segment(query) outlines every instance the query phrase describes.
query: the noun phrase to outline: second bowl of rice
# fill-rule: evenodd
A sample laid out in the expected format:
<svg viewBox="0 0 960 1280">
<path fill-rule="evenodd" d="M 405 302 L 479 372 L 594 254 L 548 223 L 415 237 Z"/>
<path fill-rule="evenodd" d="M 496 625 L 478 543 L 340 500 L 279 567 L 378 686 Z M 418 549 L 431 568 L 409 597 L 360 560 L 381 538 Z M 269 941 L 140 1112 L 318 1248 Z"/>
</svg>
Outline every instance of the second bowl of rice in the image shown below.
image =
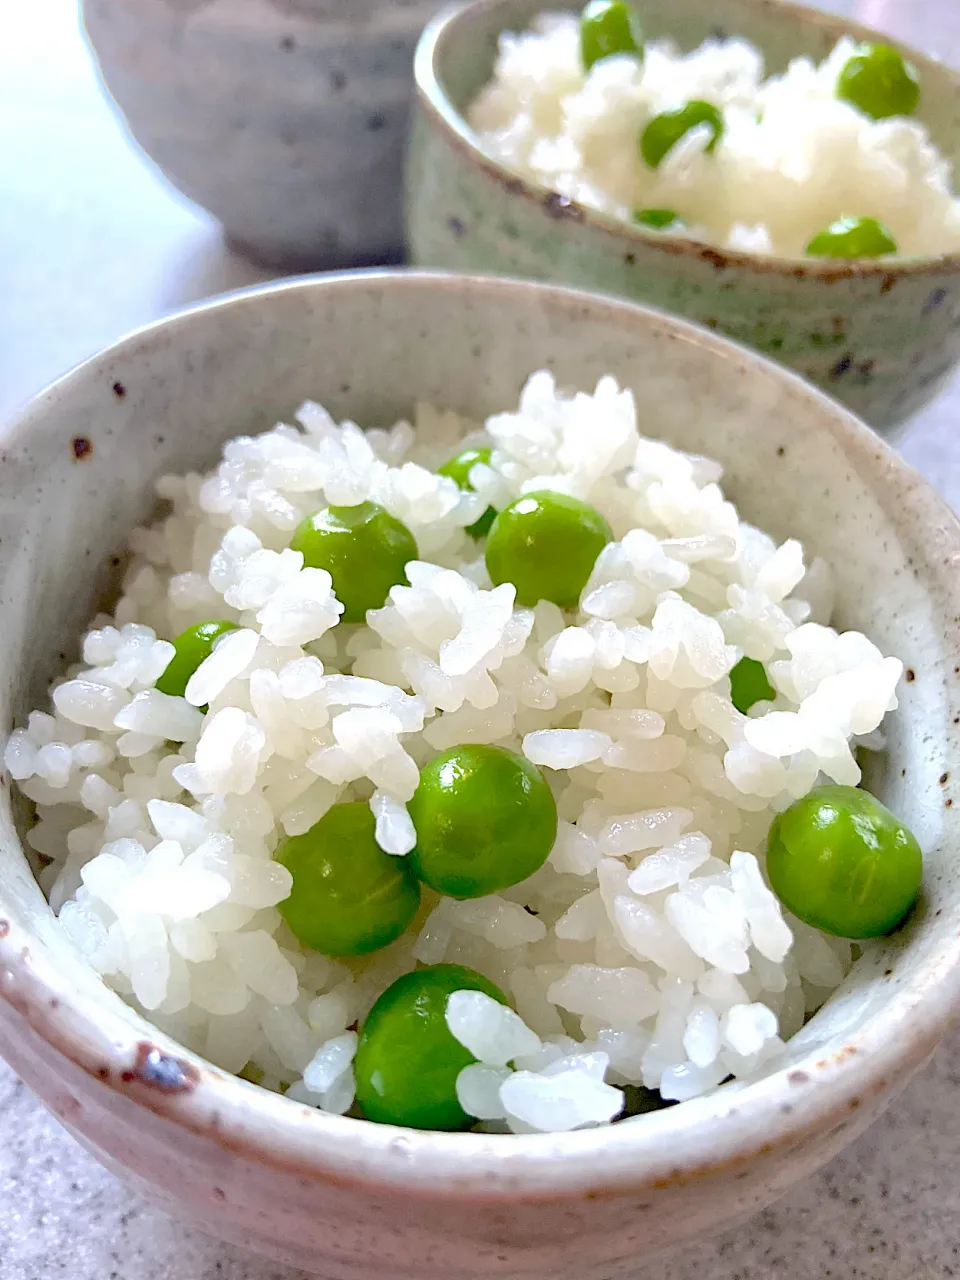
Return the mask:
<svg viewBox="0 0 960 1280">
<path fill-rule="evenodd" d="M 417 265 L 529 276 L 592 288 L 661 306 L 759 349 L 813 380 L 882 432 L 894 431 L 935 395 L 960 356 L 956 319 L 960 303 L 960 221 L 951 172 L 960 148 L 960 80 L 954 71 L 859 26 L 797 5 L 753 0 L 646 2 L 632 6 L 643 32 L 635 51 L 583 62 L 580 7 L 527 0 L 474 0 L 439 14 L 422 36 L 416 63 L 418 100 L 407 170 L 407 238 L 412 259 Z M 900 65 L 902 114 L 875 118 L 836 92 L 846 64 L 880 42 L 881 57 Z M 806 245 L 843 217 L 870 218 L 883 230 L 876 257 L 813 257 Z M 637 144 L 647 125 L 675 115 L 686 103 L 708 114 L 661 158 Z"/>
</svg>

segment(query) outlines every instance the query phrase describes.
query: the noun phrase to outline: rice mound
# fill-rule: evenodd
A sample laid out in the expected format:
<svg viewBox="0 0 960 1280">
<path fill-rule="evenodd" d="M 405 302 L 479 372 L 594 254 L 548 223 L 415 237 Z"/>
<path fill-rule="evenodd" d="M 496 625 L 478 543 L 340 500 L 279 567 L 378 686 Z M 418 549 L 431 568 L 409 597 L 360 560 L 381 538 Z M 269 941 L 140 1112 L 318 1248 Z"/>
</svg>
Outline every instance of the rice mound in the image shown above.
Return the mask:
<svg viewBox="0 0 960 1280">
<path fill-rule="evenodd" d="M 52 687 L 52 713 L 37 711 L 8 739 L 4 763 L 38 813 L 27 840 L 47 864 L 40 878 L 64 931 L 106 982 L 157 1025 L 223 1068 L 336 1114 L 351 1110 L 356 1026 L 389 983 L 419 963 L 457 962 L 479 970 L 510 994 L 516 1013 L 473 991 L 449 999 L 447 1025 L 478 1060 L 457 1081 L 463 1107 L 491 1129 L 564 1130 L 614 1119 L 631 1084 L 680 1101 L 762 1068 L 846 975 L 852 948 L 789 917 L 765 884 L 762 852 L 771 818 L 822 779 L 857 784 L 856 741 L 875 745 L 903 668 L 859 633 L 832 630 L 829 567 L 744 522 L 719 488 L 720 466 L 638 435 L 634 397 L 606 376 L 592 395 L 564 393 L 541 371 L 524 388 L 517 411 L 493 415 L 482 430 L 428 407 L 386 432 L 336 424 L 316 403 L 302 405 L 295 425 L 230 440 L 214 473 L 163 477 L 156 487 L 170 514 L 130 537 L 132 558 L 114 615 L 97 617 L 83 640 L 83 661 Z M 306 832 L 337 800 L 369 799 L 381 848 L 404 857 L 416 840 L 406 806 L 431 755 L 465 742 L 503 744 L 539 764 L 555 792 L 561 820 L 555 848 L 540 872 L 499 895 L 459 902 L 428 891 L 408 934 L 374 955 L 343 963 L 303 949 L 278 914 L 292 877 L 271 855 L 282 836 Z M 545 603 L 518 609 L 511 584 L 491 588 L 479 544 L 464 532 L 487 507 L 544 487 L 588 500 L 608 518 L 617 540 L 603 549 L 575 614 Z M 287 543 L 300 520 L 321 505 L 377 501 L 412 530 L 422 556 L 365 625 L 344 625 L 328 573 L 307 567 Z M 177 698 L 155 690 L 181 629 L 211 617 L 236 621 Z M 731 704 L 728 671 L 744 653 L 765 663 L 777 697 L 743 715 Z M 491 464 L 473 467 L 470 493 L 434 470 L 466 443 L 492 445 Z"/>
<path fill-rule="evenodd" d="M 688 225 L 683 235 L 740 250 L 802 257 L 812 236 L 843 215 L 872 216 L 891 228 L 901 255 L 948 252 L 960 248 L 960 204 L 953 194 L 952 169 L 918 120 L 903 116 L 876 121 L 835 96 L 837 75 L 858 46 L 845 36 L 819 66 L 804 56 L 793 60 L 784 73 L 765 79 L 762 53 L 745 39 L 709 40 L 688 55 L 666 40 L 647 42 L 643 65 L 627 55 L 598 61 L 585 75 L 581 62 L 578 15 L 546 12 L 524 34 L 503 33 L 492 78 L 468 110 L 468 120 L 485 152 L 511 169 L 582 204 L 629 221 L 635 208 L 675 209 Z M 653 171 L 638 156 L 639 133 L 654 116 L 692 100 L 706 100 L 723 111 L 726 130 L 712 154 L 704 153 L 712 134 L 704 125 L 688 133 Z"/>
</svg>

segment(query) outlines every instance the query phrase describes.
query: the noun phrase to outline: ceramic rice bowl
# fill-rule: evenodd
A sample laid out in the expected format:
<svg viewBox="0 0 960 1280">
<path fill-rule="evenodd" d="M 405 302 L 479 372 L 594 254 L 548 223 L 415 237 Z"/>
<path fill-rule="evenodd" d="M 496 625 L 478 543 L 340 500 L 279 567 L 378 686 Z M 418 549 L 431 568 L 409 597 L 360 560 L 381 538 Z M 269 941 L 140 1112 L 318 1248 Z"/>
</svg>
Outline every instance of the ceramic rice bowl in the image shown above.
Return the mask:
<svg viewBox="0 0 960 1280">
<path fill-rule="evenodd" d="M 853 1139 L 929 1057 L 960 1003 L 960 875 L 955 787 L 960 691 L 958 644 L 960 527 L 929 487 L 855 419 L 799 379 L 726 341 L 629 304 L 529 283 L 376 272 L 300 280 L 213 301 L 142 331 L 80 367 L 39 397 L 7 435 L 0 467 L 0 712 L 6 727 L 20 721 L 75 650 L 130 529 L 150 514 L 157 475 L 210 466 L 226 438 L 265 429 L 309 395 L 364 424 L 387 425 L 423 398 L 477 418 L 511 405 L 530 371 L 551 367 L 564 384 L 589 388 L 606 372 L 635 390 L 645 431 L 683 449 L 712 454 L 725 465 L 727 490 L 746 517 L 781 537 L 791 533 L 834 564 L 839 582 L 838 624 L 861 628 L 909 668 L 898 710 L 888 721 L 888 749 L 867 782 L 916 832 L 927 855 L 922 899 L 902 930 L 867 953 L 765 1077 L 606 1128 L 537 1136 L 420 1132 L 324 1114 L 224 1073 L 164 1036 L 122 1002 L 73 952 L 33 878 L 20 836 L 28 817 L 5 776 L 0 794 L 0 1052 L 78 1139 L 162 1207 L 284 1262 L 339 1280 L 375 1275 L 412 1280 L 466 1280 L 480 1276 L 597 1280 L 633 1276 L 645 1258 L 731 1223 L 774 1199 Z"/>
<path fill-rule="evenodd" d="M 412 87 L 411 61 L 418 34 L 437 6 L 432 0 L 315 0 L 282 3 L 263 0 L 210 4 L 202 0 L 83 0 L 84 21 L 104 81 L 138 143 L 178 189 L 213 214 L 237 248 L 260 261 L 286 269 L 317 269 L 397 260 L 402 252 L 401 165 Z"/>
<path fill-rule="evenodd" d="M 817 383 L 882 433 L 893 431 L 935 397 L 960 358 L 960 254 L 851 262 L 752 255 L 643 230 L 570 201 L 511 172 L 482 152 L 463 115 L 492 72 L 500 32 L 525 30 L 544 9 L 580 11 L 579 3 L 548 4 L 543 0 L 474 0 L 437 15 L 421 38 L 415 66 L 417 95 L 406 176 L 407 245 L 411 262 L 422 267 L 524 276 L 607 292 L 662 307 L 760 350 Z M 710 36 L 744 36 L 764 51 L 768 75 L 802 53 L 821 61 L 842 35 L 887 40 L 856 24 L 779 0 L 648 0 L 640 6 L 648 38 L 671 37 L 688 51 Z M 918 68 L 923 89 L 918 114 L 942 153 L 956 165 L 960 152 L 960 75 L 899 45 Z"/>
</svg>

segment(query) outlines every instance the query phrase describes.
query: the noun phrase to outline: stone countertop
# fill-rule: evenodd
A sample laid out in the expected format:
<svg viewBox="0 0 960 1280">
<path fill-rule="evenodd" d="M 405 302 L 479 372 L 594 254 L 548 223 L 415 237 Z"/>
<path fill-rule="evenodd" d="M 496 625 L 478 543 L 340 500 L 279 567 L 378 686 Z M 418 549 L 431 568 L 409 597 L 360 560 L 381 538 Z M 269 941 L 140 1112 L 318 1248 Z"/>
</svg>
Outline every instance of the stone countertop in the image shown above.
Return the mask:
<svg viewBox="0 0 960 1280">
<path fill-rule="evenodd" d="M 128 330 L 197 299 L 268 277 L 224 248 L 214 223 L 172 191 L 133 146 L 103 99 L 79 30 L 74 0 L 4 0 L 0 79 L 0 422 L 54 376 Z M 960 1122 L 956 1103 L 960 1082 L 960 1036 L 955 1035 L 873 1129 L 826 1169 L 747 1224 L 642 1271 L 644 1280 L 930 1280 L 960 1275 Z M 299 1273 L 282 1270 L 175 1223 L 131 1194 L 65 1133 L 0 1062 L 0 1280 L 299 1280 Z M 953 0 L 831 0 L 825 6 L 902 36 L 944 58 L 960 61 L 960 10 Z M 907 432 L 901 446 L 904 455 L 960 509 L 960 382 L 956 382 Z"/>
</svg>

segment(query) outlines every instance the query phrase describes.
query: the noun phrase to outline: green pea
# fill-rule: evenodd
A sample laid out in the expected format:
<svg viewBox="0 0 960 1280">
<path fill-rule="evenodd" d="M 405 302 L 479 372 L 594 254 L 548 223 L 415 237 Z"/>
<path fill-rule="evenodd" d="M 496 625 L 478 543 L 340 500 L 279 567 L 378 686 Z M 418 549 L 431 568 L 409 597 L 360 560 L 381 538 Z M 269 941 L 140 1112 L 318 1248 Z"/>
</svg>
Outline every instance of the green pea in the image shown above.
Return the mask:
<svg viewBox="0 0 960 1280">
<path fill-rule="evenodd" d="M 915 902 L 921 882 L 922 856 L 917 840 L 907 827 L 869 793 L 851 786 L 830 785 L 815 789 L 775 818 L 767 840 L 767 868 L 771 886 L 784 905 L 803 921 L 830 934 L 855 939 L 880 936 L 897 927 Z"/>
<path fill-rule="evenodd" d="M 278 908 L 302 945 L 331 956 L 362 955 L 388 945 L 404 931 L 419 907 L 420 889 L 407 858 L 388 855 L 375 842 L 375 819 L 365 801 L 335 804 L 307 833 L 283 839 L 274 856 L 294 877 L 290 895 Z"/>
<path fill-rule="evenodd" d="M 459 900 L 493 894 L 529 877 L 545 863 L 556 839 L 558 820 L 555 799 L 541 771 L 525 758 L 500 746 L 462 745 L 438 754 L 421 769 L 419 785 L 408 807 L 418 837 L 415 849 L 408 855 L 417 876 L 436 891 Z"/>
<path fill-rule="evenodd" d="M 634 223 L 658 230 L 679 230 L 685 228 L 686 224 L 673 209 L 636 209 L 632 215 Z"/>
<path fill-rule="evenodd" d="M 472 490 L 469 475 L 472 467 L 478 463 L 489 464 L 492 450 L 488 447 L 466 448 L 438 469 L 440 474 L 453 479 L 461 490 Z M 487 535 L 497 513 L 495 508 L 488 506 L 476 522 L 467 527 L 467 533 L 476 539 Z"/>
<path fill-rule="evenodd" d="M 691 100 L 682 107 L 656 115 L 646 126 L 640 135 L 639 148 L 641 156 L 649 167 L 656 169 L 674 146 L 691 130 L 701 125 L 707 125 L 713 135 L 704 150 L 709 154 L 713 152 L 724 131 L 724 122 L 721 112 L 710 103 L 700 100 Z"/>
<path fill-rule="evenodd" d="M 768 678 L 763 663 L 745 656 L 738 661 L 730 672 L 731 700 L 738 711 L 745 715 L 754 704 L 763 701 L 772 701 L 776 694 Z"/>
<path fill-rule="evenodd" d="M 595 63 L 611 56 L 629 54 L 642 61 L 644 50 L 644 35 L 639 16 L 634 8 L 621 0 L 590 0 L 581 13 L 580 26 L 581 53 L 584 70 L 589 71 Z"/>
<path fill-rule="evenodd" d="M 361 1028 L 354 1066 L 358 1101 L 367 1120 L 415 1128 L 452 1131 L 469 1128 L 476 1122 L 462 1110 L 456 1095 L 456 1079 L 462 1069 L 477 1060 L 450 1032 L 445 1019 L 448 997 L 457 990 L 479 990 L 505 1006 L 508 1002 L 502 991 L 477 972 L 455 964 L 441 964 L 405 974 L 394 982 L 377 1000 Z"/>
<path fill-rule="evenodd" d="M 806 248 L 806 254 L 816 256 L 849 259 L 878 257 L 897 252 L 897 244 L 889 230 L 878 220 L 868 217 L 842 216 L 812 238 Z"/>
<path fill-rule="evenodd" d="M 407 527 L 378 504 L 365 502 L 352 506 L 331 506 L 318 511 L 300 523 L 289 546 L 303 554 L 305 566 L 326 569 L 331 575 L 336 596 L 344 606 L 343 622 L 363 622 L 369 609 L 383 607 L 392 586 L 406 582 L 405 565 L 418 556 L 416 541 Z"/>
<path fill-rule="evenodd" d="M 191 677 L 206 658 L 210 656 L 216 641 L 223 635 L 238 628 L 238 624 L 230 621 L 220 620 L 199 623 L 186 629 L 172 641 L 175 652 L 168 665 L 156 682 L 156 690 L 171 696 L 183 696 Z"/>
<path fill-rule="evenodd" d="M 609 524 L 598 511 L 578 499 L 550 491 L 540 491 L 523 495 L 499 512 L 490 530 L 485 551 L 486 568 L 494 584 L 514 583 L 520 605 L 532 606 L 544 598 L 567 610 L 576 608 L 600 552 L 613 537 Z"/>
<path fill-rule="evenodd" d="M 895 48 L 881 44 L 863 43 L 843 66 L 837 79 L 836 96 L 850 103 L 865 114 L 877 120 L 897 116 L 910 115 L 917 109 L 920 96 L 920 85 L 916 70 Z"/>
</svg>

